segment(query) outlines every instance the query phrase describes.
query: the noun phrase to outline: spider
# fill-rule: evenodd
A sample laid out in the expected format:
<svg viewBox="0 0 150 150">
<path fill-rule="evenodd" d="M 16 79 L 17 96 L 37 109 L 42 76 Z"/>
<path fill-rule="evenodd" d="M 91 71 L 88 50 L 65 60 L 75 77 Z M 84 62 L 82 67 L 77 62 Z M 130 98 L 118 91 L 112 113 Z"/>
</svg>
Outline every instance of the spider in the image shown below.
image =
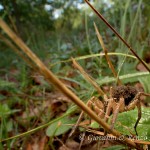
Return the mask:
<svg viewBox="0 0 150 150">
<path fill-rule="evenodd" d="M 122 85 L 118 86 L 112 87 L 110 89 L 110 94 L 109 98 L 105 95 L 104 94 L 104 99 L 106 104 L 104 105 L 100 104 L 96 101 L 94 103 L 94 99 L 90 100 L 92 102 L 88 102 L 89 106 L 93 105 L 94 110 L 100 117 L 104 117 L 104 121 L 107 122 L 108 122 L 109 117 L 111 114 L 112 112 L 113 116 L 111 120 L 111 127 L 110 125 L 111 131 L 114 127 L 114 125 L 116 121 L 118 114 L 119 113 L 132 110 L 133 109 L 137 106 L 138 112 L 138 117 L 136 122 L 134 126 L 134 129 L 136 133 L 137 136 L 138 134 L 136 129 L 139 122 L 141 118 L 142 112 L 141 114 L 141 109 L 140 96 L 142 95 L 146 96 L 150 96 L 150 94 L 142 92 L 138 92 L 135 87 L 129 86 Z M 103 111 L 101 111 L 102 108 L 104 111 L 106 106 L 106 110 L 104 114 Z M 98 110 L 99 107 L 100 108 L 99 111 Z M 100 105 L 100 107 L 98 106 Z"/>
<path fill-rule="evenodd" d="M 135 109 L 136 106 L 138 110 L 138 115 L 134 128 L 136 135 L 138 136 L 137 130 L 136 129 L 138 124 L 140 120 L 142 115 L 141 108 L 141 102 L 140 98 L 142 95 L 146 96 L 150 96 L 150 94 L 142 92 L 137 91 L 137 90 L 135 87 L 127 85 L 118 85 L 120 86 L 115 86 L 110 88 L 110 95 L 108 99 L 108 97 L 105 93 L 104 98 L 104 102 L 100 101 L 98 98 L 93 96 L 93 97 L 88 100 L 87 105 L 90 108 L 94 110 L 97 115 L 101 118 L 103 118 L 105 122 L 108 122 L 108 118 L 109 120 L 111 113 L 113 116 L 111 120 L 111 126 L 110 124 L 111 131 L 114 127 L 114 125 L 117 119 L 118 113 L 119 113 L 132 110 Z M 76 128 L 79 124 L 83 116 L 83 112 L 82 112 L 75 126 L 70 134 L 70 136 L 72 135 Z M 107 133 L 105 132 L 104 134 L 106 135 Z M 91 124 L 91 119 L 90 122 Z"/>
</svg>

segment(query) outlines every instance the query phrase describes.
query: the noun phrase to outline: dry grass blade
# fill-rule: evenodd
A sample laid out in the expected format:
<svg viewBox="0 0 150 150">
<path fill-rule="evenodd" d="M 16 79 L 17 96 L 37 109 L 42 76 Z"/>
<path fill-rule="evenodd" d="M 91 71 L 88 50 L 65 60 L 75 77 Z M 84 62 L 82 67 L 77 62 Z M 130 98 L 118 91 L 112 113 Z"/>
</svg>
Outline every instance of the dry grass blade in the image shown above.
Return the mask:
<svg viewBox="0 0 150 150">
<path fill-rule="evenodd" d="M 132 48 L 121 36 L 107 21 L 94 7 L 90 4 L 88 0 L 85 0 L 85 1 L 92 9 L 98 16 L 101 20 L 103 20 L 104 23 L 114 32 L 117 36 L 129 49 L 143 65 L 150 73 L 150 70 L 148 66 L 146 64 L 136 53 Z"/>
<path fill-rule="evenodd" d="M 120 85 L 122 84 L 121 81 L 117 75 L 117 74 L 112 63 L 111 62 L 111 61 L 107 53 L 108 53 L 108 52 L 104 44 L 102 37 L 99 32 L 97 27 L 95 23 L 94 24 L 95 30 L 99 41 L 105 54 L 106 59 L 109 66 L 112 71 L 112 72 L 114 76 L 117 80 L 117 84 Z"/>
<path fill-rule="evenodd" d="M 69 137 L 71 137 L 79 125 L 80 122 L 84 114 L 83 110 L 80 114 L 80 115 L 75 125 L 76 126 L 73 126 L 72 130 L 69 135 Z"/>
<path fill-rule="evenodd" d="M 74 67 L 78 69 L 80 72 L 90 84 L 92 84 L 96 90 L 97 90 L 100 95 L 104 95 L 105 94 L 98 84 L 97 84 L 91 76 L 87 74 L 83 68 L 78 64 L 74 58 L 72 58 L 72 60 Z"/>
<path fill-rule="evenodd" d="M 35 63 L 37 67 L 37 71 L 38 71 L 46 78 L 49 83 L 51 83 L 61 91 L 69 98 L 79 107 L 94 120 L 102 126 L 107 132 L 111 133 L 115 136 L 119 138 L 121 135 L 122 137 L 121 133 L 113 129 L 114 130 L 110 130 L 110 126 L 101 119 L 90 109 L 70 90 L 50 71 L 42 62 L 29 48 L 18 36 L 14 33 L 4 21 L 0 18 L 0 26 L 4 31 L 12 40 L 31 60 Z M 119 142 L 130 146 L 131 147 L 133 147 L 139 150 L 140 149 L 134 142 L 129 139 L 124 137 L 124 140 L 119 140 Z"/>
</svg>

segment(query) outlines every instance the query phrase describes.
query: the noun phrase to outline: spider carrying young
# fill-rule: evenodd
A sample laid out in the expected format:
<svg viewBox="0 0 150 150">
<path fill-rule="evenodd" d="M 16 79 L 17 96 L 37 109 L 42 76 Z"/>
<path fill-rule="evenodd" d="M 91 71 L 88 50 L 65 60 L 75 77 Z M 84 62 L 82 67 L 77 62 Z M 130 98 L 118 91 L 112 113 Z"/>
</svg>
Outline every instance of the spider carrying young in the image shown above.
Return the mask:
<svg viewBox="0 0 150 150">
<path fill-rule="evenodd" d="M 98 39 L 100 43 L 105 54 L 106 59 L 110 68 L 111 69 L 114 76 L 117 80 L 118 86 L 112 87 L 110 89 L 110 93 L 108 98 L 105 93 L 104 95 L 104 99 L 107 104 L 103 106 L 104 114 L 101 110 L 99 114 L 101 116 L 105 115 L 104 116 L 104 121 L 107 122 L 112 112 L 113 116 L 111 120 L 111 129 L 113 129 L 118 115 L 118 113 L 131 110 L 137 107 L 138 111 L 138 116 L 134 126 L 134 128 L 137 136 L 138 134 L 136 129 L 141 117 L 142 113 L 141 112 L 141 97 L 142 95 L 146 96 L 150 96 L 150 94 L 142 92 L 137 91 L 135 87 L 131 86 L 127 86 L 123 85 L 118 77 L 117 73 L 115 71 L 114 67 L 111 62 L 107 54 L 107 49 L 104 44 L 104 43 L 95 23 L 94 24 L 94 25 Z M 134 55 L 149 72 L 150 72 L 150 70 L 148 66 L 146 64 L 136 53 L 131 47 L 120 35 L 105 19 L 89 2 L 90 1 L 85 0 L 85 1 L 92 9 L 97 15 L 116 35 L 129 49 Z M 98 111 L 98 109 L 97 104 L 94 104 L 96 112 Z M 88 104 L 93 105 L 91 102 L 88 102 Z"/>
<path fill-rule="evenodd" d="M 150 94 L 142 92 L 137 91 L 137 90 L 135 87 L 131 86 L 119 85 L 121 86 L 115 86 L 110 88 L 110 95 L 108 99 L 108 96 L 104 95 L 105 105 L 101 105 L 103 104 L 100 102 L 95 98 L 90 99 L 88 103 L 88 106 L 91 107 L 93 106 L 93 108 L 98 115 L 98 116 L 103 117 L 105 122 L 108 122 L 109 117 L 112 113 L 113 115 L 113 116 L 111 120 L 111 131 L 114 127 L 114 125 L 117 119 L 118 113 L 119 113 L 132 110 L 135 109 L 136 106 L 138 110 L 138 115 L 137 120 L 135 123 L 134 128 L 137 136 L 138 134 L 136 129 L 139 122 L 141 118 L 142 113 L 141 110 L 141 101 L 140 97 L 143 95 L 146 96 L 150 96 Z M 104 110 L 106 106 L 106 111 L 101 111 Z"/>
</svg>

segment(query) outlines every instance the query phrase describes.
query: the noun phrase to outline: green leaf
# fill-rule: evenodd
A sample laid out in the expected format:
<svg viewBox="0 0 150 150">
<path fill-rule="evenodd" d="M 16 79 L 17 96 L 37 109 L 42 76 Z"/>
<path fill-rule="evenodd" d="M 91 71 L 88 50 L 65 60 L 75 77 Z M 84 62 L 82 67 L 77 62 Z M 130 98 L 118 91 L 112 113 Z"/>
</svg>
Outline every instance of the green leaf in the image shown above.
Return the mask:
<svg viewBox="0 0 150 150">
<path fill-rule="evenodd" d="M 146 83 L 149 83 L 150 81 L 150 74 L 149 76 L 141 77 L 139 79 L 140 82 L 144 88 L 144 91 L 148 93 L 150 92 L 150 85 Z"/>
<path fill-rule="evenodd" d="M 117 145 L 113 146 L 103 149 L 104 150 L 121 150 L 125 148 L 125 146 L 121 145 Z"/>
<path fill-rule="evenodd" d="M 136 121 L 138 116 L 138 112 L 137 109 L 132 110 L 127 112 L 119 113 L 118 116 L 117 121 L 115 125 L 116 130 L 117 130 L 124 134 L 125 135 L 129 135 L 131 134 L 130 131 L 135 134 L 134 127 Z M 150 121 L 150 109 L 148 108 L 142 107 L 142 117 L 137 127 L 138 136 L 139 140 L 150 140 L 150 125 L 149 127 Z M 121 126 L 120 124 L 121 122 Z"/>
<path fill-rule="evenodd" d="M 135 73 L 127 74 L 119 76 L 120 79 L 125 83 L 130 82 L 134 82 L 139 80 L 139 77 L 143 77 L 144 78 L 148 76 L 149 76 L 149 72 L 137 72 Z M 116 81 L 116 78 L 112 77 L 108 77 L 108 76 L 104 78 L 97 79 L 98 84 L 101 85 L 108 83 L 111 83 Z"/>
<path fill-rule="evenodd" d="M 93 121 L 90 125 L 91 128 L 99 128 L 101 126 L 95 121 Z"/>
<path fill-rule="evenodd" d="M 19 109 L 15 109 L 11 110 L 8 106 L 7 104 L 2 104 L 4 105 L 0 105 L 0 118 L 6 115 L 7 116 L 19 111 L 21 111 Z"/>
<path fill-rule="evenodd" d="M 55 122 L 48 127 L 46 132 L 47 136 L 51 136 L 49 137 L 53 136 L 57 136 L 62 134 L 66 132 L 73 127 L 72 126 L 71 124 L 75 124 L 77 119 L 78 118 L 72 118 L 66 117 L 64 118 L 63 118 L 59 120 L 56 122 Z"/>
</svg>

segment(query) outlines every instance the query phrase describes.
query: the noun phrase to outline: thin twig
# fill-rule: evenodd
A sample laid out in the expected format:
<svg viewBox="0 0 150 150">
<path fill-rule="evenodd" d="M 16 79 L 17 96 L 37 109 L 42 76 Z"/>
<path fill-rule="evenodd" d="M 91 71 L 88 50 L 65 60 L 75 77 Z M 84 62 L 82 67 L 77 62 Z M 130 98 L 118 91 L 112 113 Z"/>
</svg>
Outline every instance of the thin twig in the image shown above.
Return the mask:
<svg viewBox="0 0 150 150">
<path fill-rule="evenodd" d="M 83 117 L 84 113 L 82 110 L 81 112 L 78 119 L 76 123 L 73 127 L 71 133 L 70 131 L 69 137 L 71 137 L 75 131 L 76 129 L 79 125 Z M 88 106 L 91 101 L 94 97 L 93 97 L 89 99 L 86 104 Z"/>
<path fill-rule="evenodd" d="M 84 112 L 82 110 L 77 121 L 75 125 L 75 127 L 74 125 L 69 135 L 69 137 L 71 137 L 79 125 L 79 122 L 80 124 L 82 117 L 83 119 Z"/>
<path fill-rule="evenodd" d="M 71 58 L 73 63 L 74 67 L 77 68 L 80 72 L 90 84 L 92 84 L 95 89 L 97 90 L 100 95 L 104 95 L 105 94 L 101 88 L 100 87 L 91 76 L 86 73 L 84 69 L 80 66 L 74 58 Z"/>
<path fill-rule="evenodd" d="M 132 48 L 121 36 L 107 21 L 94 7 L 90 4 L 88 0 L 85 0 L 85 1 L 92 9 L 98 16 L 101 20 L 103 20 L 104 23 L 114 32 L 117 36 L 129 49 L 137 58 L 150 73 L 150 69 L 149 68 L 144 62 L 136 53 Z"/>
<path fill-rule="evenodd" d="M 113 65 L 111 62 L 110 58 L 109 58 L 107 49 L 104 44 L 102 37 L 99 32 L 97 27 L 95 23 L 94 24 L 95 29 L 99 42 L 100 43 L 105 54 L 106 59 L 110 69 L 111 69 L 112 72 L 114 76 L 117 80 L 117 84 L 120 85 L 122 84 L 121 81 L 117 75 L 117 74 Z"/>
</svg>

